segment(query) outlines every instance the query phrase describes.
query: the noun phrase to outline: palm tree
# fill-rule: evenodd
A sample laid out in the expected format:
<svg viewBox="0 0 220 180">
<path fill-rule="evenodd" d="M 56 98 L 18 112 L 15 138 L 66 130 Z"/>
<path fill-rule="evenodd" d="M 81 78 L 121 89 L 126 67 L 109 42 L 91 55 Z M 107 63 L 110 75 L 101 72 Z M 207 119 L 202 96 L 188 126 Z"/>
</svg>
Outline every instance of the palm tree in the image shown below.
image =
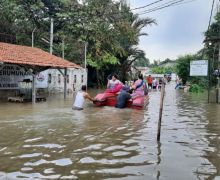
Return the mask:
<svg viewBox="0 0 220 180">
<path fill-rule="evenodd" d="M 149 25 L 156 24 L 154 19 L 148 18 L 141 18 L 136 14 L 130 12 L 126 15 L 128 15 L 127 23 L 124 23 L 123 26 L 128 26 L 123 28 L 128 30 L 126 32 L 122 32 L 119 34 L 123 36 L 120 37 L 121 41 L 121 45 L 124 53 L 120 56 L 119 57 L 120 66 L 119 67 L 118 72 L 120 72 L 119 75 L 122 81 L 125 81 L 127 78 L 127 72 L 130 70 L 132 63 L 139 59 L 139 58 L 146 59 L 144 51 L 139 49 L 138 48 L 137 46 L 139 42 L 139 38 L 142 36 L 146 36 L 149 35 L 141 30 Z"/>
</svg>

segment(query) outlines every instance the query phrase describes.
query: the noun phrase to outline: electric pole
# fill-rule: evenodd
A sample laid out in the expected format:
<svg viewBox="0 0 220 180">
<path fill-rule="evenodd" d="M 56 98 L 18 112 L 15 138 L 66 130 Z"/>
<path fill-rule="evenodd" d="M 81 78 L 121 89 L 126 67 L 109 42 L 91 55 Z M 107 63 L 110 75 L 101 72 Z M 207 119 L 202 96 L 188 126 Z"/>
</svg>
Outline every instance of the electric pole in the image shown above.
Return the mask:
<svg viewBox="0 0 220 180">
<path fill-rule="evenodd" d="M 220 78 L 218 75 L 217 77 L 217 82 L 216 97 L 216 103 L 220 103 L 220 91 L 219 86 L 220 88 Z M 219 40 L 219 45 L 218 60 L 218 64 L 217 65 L 219 71 L 220 68 L 220 42 Z M 220 24 L 219 26 L 219 35 L 218 33 L 220 39 Z M 219 13 L 219 6 L 217 9 L 217 13 Z"/>
<path fill-rule="evenodd" d="M 35 27 L 32 32 L 32 49 L 34 46 L 34 33 L 36 29 L 36 27 Z"/>
<path fill-rule="evenodd" d="M 84 60 L 85 66 L 86 80 L 86 87 L 88 82 L 88 78 L 87 65 L 87 50 L 88 42 L 85 42 L 85 46 L 84 49 L 85 47 L 84 52 Z"/>
<path fill-rule="evenodd" d="M 50 54 L 54 53 L 53 52 L 53 18 L 51 18 L 51 22 L 50 31 Z"/>
<path fill-rule="evenodd" d="M 220 103 L 220 88 L 219 90 L 220 86 L 220 78 L 218 75 L 217 77 L 217 81 L 219 82 L 217 82 L 216 97 L 216 103 Z M 220 40 L 219 42 L 219 46 L 218 61 L 218 65 L 217 66 L 219 71 L 220 67 Z M 220 36 L 220 33 L 219 34 Z"/>
<path fill-rule="evenodd" d="M 64 55 L 65 52 L 64 51 L 65 45 L 64 38 L 62 38 L 62 57 L 64 60 L 65 57 L 65 53 Z"/>
</svg>

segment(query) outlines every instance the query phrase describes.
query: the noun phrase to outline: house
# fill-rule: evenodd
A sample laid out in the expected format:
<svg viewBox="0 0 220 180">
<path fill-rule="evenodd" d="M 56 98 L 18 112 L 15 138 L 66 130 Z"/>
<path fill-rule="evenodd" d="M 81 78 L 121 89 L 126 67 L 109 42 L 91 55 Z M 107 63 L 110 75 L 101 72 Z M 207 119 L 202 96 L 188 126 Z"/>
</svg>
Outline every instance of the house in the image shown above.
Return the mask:
<svg viewBox="0 0 220 180">
<path fill-rule="evenodd" d="M 132 69 L 131 70 L 133 75 L 141 73 L 142 74 L 144 75 L 142 76 L 146 76 L 146 73 L 147 75 L 150 71 L 150 68 L 148 67 L 132 67 Z"/>
<path fill-rule="evenodd" d="M 64 75 L 64 70 L 50 69 L 49 69 L 39 73 L 37 76 L 36 87 L 39 88 L 46 88 L 47 90 L 50 94 L 64 92 L 64 78 L 62 75 L 63 72 Z M 67 91 L 68 93 L 72 93 L 79 90 L 83 84 L 87 84 L 87 76 L 86 72 L 84 68 L 68 68 L 67 71 Z"/>
<path fill-rule="evenodd" d="M 171 59 L 167 59 L 164 61 L 160 62 L 158 66 L 161 67 L 172 67 L 176 65 L 176 61 L 170 60 Z"/>
<path fill-rule="evenodd" d="M 34 48 L 30 47 L 11 44 L 5 43 L 0 43 L 0 99 L 7 99 L 8 96 L 17 95 L 22 88 L 32 89 L 32 101 L 35 100 L 36 91 L 34 90 L 37 88 L 48 88 L 49 91 L 58 92 L 62 92 L 66 93 L 67 91 L 72 92 L 78 89 L 81 85 L 86 83 L 86 72 L 83 68 L 78 65 L 68 61 L 56 56 L 50 54 L 38 48 Z M 66 79 L 66 81 L 63 80 Z"/>
</svg>

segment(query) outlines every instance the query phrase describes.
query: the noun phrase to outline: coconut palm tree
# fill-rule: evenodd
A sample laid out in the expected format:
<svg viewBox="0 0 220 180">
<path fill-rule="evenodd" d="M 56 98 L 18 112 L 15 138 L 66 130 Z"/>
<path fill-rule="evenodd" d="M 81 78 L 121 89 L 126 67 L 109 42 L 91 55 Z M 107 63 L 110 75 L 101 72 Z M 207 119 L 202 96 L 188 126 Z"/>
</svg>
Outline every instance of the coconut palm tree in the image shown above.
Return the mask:
<svg viewBox="0 0 220 180">
<path fill-rule="evenodd" d="M 132 64 L 134 62 L 140 58 L 145 59 L 146 59 L 144 51 L 139 49 L 137 46 L 139 42 L 139 38 L 142 36 L 146 36 L 149 35 L 142 30 L 149 25 L 156 24 L 155 20 L 150 18 L 141 18 L 136 14 L 131 13 L 130 11 L 126 11 L 127 7 L 128 6 L 123 7 L 125 8 L 125 12 L 127 12 L 127 22 L 122 23 L 120 29 L 121 30 L 120 37 L 121 46 L 123 49 L 124 54 L 123 52 L 118 58 L 119 58 L 120 65 L 118 69 L 118 71 L 122 80 L 126 80 L 127 76 L 127 72 L 129 71 Z"/>
</svg>

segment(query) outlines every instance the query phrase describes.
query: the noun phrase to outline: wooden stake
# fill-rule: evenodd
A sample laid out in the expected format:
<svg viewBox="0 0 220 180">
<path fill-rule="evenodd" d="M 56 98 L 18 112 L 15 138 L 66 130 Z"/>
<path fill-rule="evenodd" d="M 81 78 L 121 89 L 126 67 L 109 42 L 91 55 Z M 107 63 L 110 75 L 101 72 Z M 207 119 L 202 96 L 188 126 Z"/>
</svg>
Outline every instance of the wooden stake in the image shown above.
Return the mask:
<svg viewBox="0 0 220 180">
<path fill-rule="evenodd" d="M 163 106 L 164 97 L 165 91 L 165 84 L 163 83 L 161 88 L 161 92 L 160 105 L 159 115 L 158 126 L 157 137 L 157 141 L 160 141 L 161 123 L 162 116 Z"/>
</svg>

